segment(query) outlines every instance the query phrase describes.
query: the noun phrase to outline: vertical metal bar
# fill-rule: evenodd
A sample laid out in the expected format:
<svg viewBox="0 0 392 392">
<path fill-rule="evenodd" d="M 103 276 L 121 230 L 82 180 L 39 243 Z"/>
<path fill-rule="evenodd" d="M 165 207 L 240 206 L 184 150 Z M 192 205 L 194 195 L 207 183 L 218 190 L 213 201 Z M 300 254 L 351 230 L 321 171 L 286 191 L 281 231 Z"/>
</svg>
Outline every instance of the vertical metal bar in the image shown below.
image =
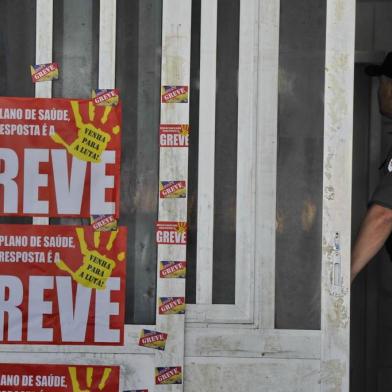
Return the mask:
<svg viewBox="0 0 392 392">
<path fill-rule="evenodd" d="M 36 64 L 52 63 L 53 32 L 53 0 L 37 0 L 36 7 Z M 41 82 L 35 84 L 35 96 L 41 98 L 51 98 L 52 94 L 52 82 L 49 81 Z M 33 224 L 49 224 L 49 218 L 43 217 L 33 217 Z"/>
<path fill-rule="evenodd" d="M 256 274 L 261 277 L 261 288 L 257 287 L 256 296 L 261 298 L 259 318 L 262 328 L 273 329 L 275 316 L 275 249 L 276 191 L 277 154 L 277 130 L 278 96 L 279 43 L 280 0 L 268 0 L 261 2 L 259 13 L 260 22 L 259 39 L 259 67 L 257 115 L 258 132 L 257 145 L 257 169 L 258 177 L 256 183 L 256 227 L 255 231 L 256 245 L 256 260 L 262 260 L 257 264 Z"/>
<path fill-rule="evenodd" d="M 163 0 L 162 31 L 162 61 L 161 86 L 184 86 L 189 88 L 190 78 L 191 11 L 192 7 L 191 0 Z M 184 334 L 185 314 L 160 315 L 157 305 L 157 329 L 168 334 L 168 345 L 164 352 L 158 353 L 155 358 L 155 367 L 174 367 L 181 366 L 184 370 Z M 159 261 L 166 260 L 186 260 L 186 245 L 180 244 L 173 245 L 169 244 L 159 244 L 158 248 L 157 289 L 157 297 L 185 297 L 185 279 L 161 279 L 159 271 Z M 175 180 L 187 180 L 188 172 L 188 148 L 160 148 L 160 158 L 159 177 L 160 181 Z M 186 222 L 187 216 L 187 198 L 171 199 L 165 199 L 159 198 L 158 221 Z M 189 120 L 189 98 L 187 103 L 161 103 L 161 124 L 174 124 L 189 125 Z M 183 385 L 174 385 L 158 386 L 165 391 L 183 391 Z"/>
<path fill-rule="evenodd" d="M 217 44 L 217 0 L 201 0 L 201 26 L 200 49 L 200 88 L 199 121 L 199 148 L 198 171 L 198 204 L 197 225 L 198 229 L 197 248 L 196 293 L 196 304 L 212 304 L 213 256 L 214 198 L 215 136 L 215 112 L 216 90 L 216 66 Z"/>
<path fill-rule="evenodd" d="M 115 87 L 115 63 L 116 31 L 116 0 L 101 0 L 100 5 L 99 51 L 99 88 L 104 89 L 110 89 Z"/>
<path fill-rule="evenodd" d="M 52 63 L 53 30 L 53 0 L 37 0 L 36 7 L 36 64 Z M 51 98 L 52 94 L 52 81 L 47 81 L 45 82 L 40 82 L 35 84 L 35 97 Z"/>
<path fill-rule="evenodd" d="M 257 79 L 257 65 L 258 53 L 252 49 L 257 45 L 257 31 L 250 22 L 258 12 L 258 2 L 254 1 L 250 2 L 241 1 L 240 6 L 240 26 L 239 49 L 238 114 L 237 160 L 237 173 L 236 228 L 236 253 L 235 260 L 236 264 L 235 281 L 235 302 L 244 312 L 249 313 L 253 311 L 254 270 L 255 250 L 255 239 L 254 230 L 256 219 L 255 208 L 256 136 L 256 120 L 257 84 L 253 82 Z"/>
<path fill-rule="evenodd" d="M 278 64 L 279 1 L 275 0 L 260 1 L 251 0 L 240 2 L 238 93 L 238 116 L 237 177 L 235 278 L 235 305 L 202 304 L 188 305 L 187 319 L 191 322 L 212 322 L 245 323 L 253 322 L 255 310 L 262 318 L 262 325 L 269 329 L 274 327 L 274 303 L 275 211 L 276 145 L 277 130 L 276 121 L 277 110 Z M 264 260 L 262 275 L 259 260 Z M 256 275 L 264 278 L 260 285 Z M 256 190 L 261 196 L 256 198 Z M 199 260 L 201 267 L 204 260 Z"/>
<path fill-rule="evenodd" d="M 321 352 L 321 391 L 326 392 L 335 389 L 343 392 L 349 390 L 349 377 L 350 371 L 349 360 L 350 270 L 351 235 L 351 211 L 353 96 L 355 28 L 355 0 L 327 0 L 326 62 L 325 85 L 323 196 L 322 270 L 321 293 L 322 297 L 321 320 L 322 337 Z"/>
</svg>

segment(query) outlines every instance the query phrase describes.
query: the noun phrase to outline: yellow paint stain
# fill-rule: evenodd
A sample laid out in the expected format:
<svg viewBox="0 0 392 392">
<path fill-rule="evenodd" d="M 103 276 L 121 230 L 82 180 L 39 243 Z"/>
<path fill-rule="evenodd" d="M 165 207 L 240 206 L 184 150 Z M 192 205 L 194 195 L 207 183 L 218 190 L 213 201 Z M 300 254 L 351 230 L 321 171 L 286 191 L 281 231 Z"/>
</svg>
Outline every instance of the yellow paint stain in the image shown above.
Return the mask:
<svg viewBox="0 0 392 392">
<path fill-rule="evenodd" d="M 104 112 L 104 113 L 101 119 L 101 123 L 104 124 L 107 122 L 108 118 L 109 115 L 112 109 L 112 107 L 110 106 L 106 106 Z"/>
<path fill-rule="evenodd" d="M 93 233 L 94 239 L 94 245 L 97 249 L 98 248 L 100 244 L 100 240 L 101 232 L 99 231 L 94 231 L 94 235 Z"/>
<path fill-rule="evenodd" d="M 82 254 L 86 254 L 88 251 L 87 244 L 84 237 L 84 229 L 80 227 L 78 227 L 77 229 L 76 227 L 76 232 L 80 246 Z"/>
<path fill-rule="evenodd" d="M 54 133 L 51 137 L 54 142 L 63 146 L 70 154 L 83 161 L 96 163 L 101 162 L 101 155 L 106 150 L 107 146 L 111 139 L 111 135 L 100 128 L 94 125 L 96 115 L 95 110 L 95 105 L 91 102 L 89 102 L 88 113 L 89 118 L 87 122 L 84 121 L 80 113 L 79 101 L 71 101 L 71 105 L 75 120 L 76 125 L 78 129 L 78 136 L 73 142 L 69 144 L 58 134 Z M 111 112 L 112 108 L 108 105 L 105 109 L 102 117 L 100 121 L 102 124 L 106 123 Z M 116 125 L 112 130 L 112 133 L 116 135 L 120 133 L 120 126 Z"/>
<path fill-rule="evenodd" d="M 94 106 L 93 102 L 89 102 L 89 118 L 90 122 L 94 121 L 95 115 L 95 104 Z"/>
<path fill-rule="evenodd" d="M 92 367 L 88 367 L 86 373 L 86 381 L 88 388 L 91 388 L 92 383 L 93 379 L 93 369 Z"/>
<path fill-rule="evenodd" d="M 94 370 L 91 366 L 86 369 L 86 384 L 88 389 L 81 389 L 79 381 L 77 375 L 76 367 L 72 366 L 73 367 L 68 367 L 68 371 L 70 375 L 72 386 L 72 392 L 92 392 L 91 386 L 93 382 Z M 106 385 L 112 370 L 111 368 L 105 368 L 102 376 L 99 383 L 98 388 L 101 392 L 105 387 Z"/>
<path fill-rule="evenodd" d="M 100 389 L 98 390 L 103 390 L 105 386 L 110 375 L 112 369 L 110 368 L 105 368 L 104 373 L 98 387 Z"/>
<path fill-rule="evenodd" d="M 119 231 L 118 229 L 114 231 L 113 230 L 110 234 L 110 237 L 108 242 L 106 246 L 107 251 L 108 250 L 111 250 L 114 242 L 117 237 Z"/>
<path fill-rule="evenodd" d="M 63 145 L 68 151 L 68 149 L 69 145 L 63 140 L 59 134 L 55 133 L 51 135 L 52 140 L 56 143 L 59 144 Z"/>
<path fill-rule="evenodd" d="M 71 379 L 72 384 L 72 388 L 73 392 L 85 392 L 80 389 L 80 386 L 77 378 L 76 369 L 75 367 L 69 367 L 68 369 Z"/>
<path fill-rule="evenodd" d="M 83 257 L 82 265 L 74 272 L 64 260 L 59 260 L 55 263 L 59 269 L 69 274 L 73 280 L 87 288 L 102 290 L 106 288 L 107 279 L 111 276 L 117 262 L 98 251 L 100 244 L 101 232 L 94 231 L 94 243 L 95 249 L 89 250 L 84 235 L 84 229 L 79 227 L 80 228 L 76 228 L 76 232 Z M 117 237 L 119 230 L 117 230 L 110 233 L 110 237 L 106 246 L 106 250 L 111 250 Z M 117 261 L 123 261 L 125 258 L 125 252 L 120 252 L 117 256 Z"/>
</svg>

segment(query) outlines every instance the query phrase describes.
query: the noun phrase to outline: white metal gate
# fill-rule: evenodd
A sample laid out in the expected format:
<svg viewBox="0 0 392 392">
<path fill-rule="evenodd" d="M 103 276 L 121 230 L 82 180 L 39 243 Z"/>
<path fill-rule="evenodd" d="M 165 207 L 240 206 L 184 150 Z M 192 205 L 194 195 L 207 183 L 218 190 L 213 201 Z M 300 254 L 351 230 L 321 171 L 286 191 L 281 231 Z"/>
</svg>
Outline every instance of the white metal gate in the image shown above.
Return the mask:
<svg viewBox="0 0 392 392">
<path fill-rule="evenodd" d="M 237 183 L 237 236 L 235 305 L 216 305 L 211 302 L 212 282 L 212 196 L 208 191 L 213 185 L 213 174 L 207 173 L 199 182 L 199 207 L 198 222 L 205 230 L 202 234 L 204 240 L 198 249 L 197 262 L 197 291 L 196 304 L 188 306 L 186 330 L 186 388 L 190 391 L 204 390 L 209 391 L 224 389 L 229 390 L 274 391 L 349 391 L 349 315 L 351 220 L 351 169 L 355 1 L 327 0 L 325 87 L 323 218 L 321 331 L 275 329 L 275 250 L 277 107 L 279 34 L 279 0 L 241 1 L 240 24 L 239 99 Z M 203 127 L 199 142 L 199 155 L 210 157 L 201 162 L 199 168 L 204 174 L 213 162 L 214 130 L 214 97 L 207 88 L 215 84 L 215 64 L 216 2 L 203 1 L 202 8 L 200 77 L 200 123 Z"/>
<path fill-rule="evenodd" d="M 277 111 L 279 30 L 279 0 L 242 0 L 240 13 L 238 117 L 235 303 L 230 305 L 213 304 L 213 261 L 212 245 L 214 172 L 215 120 L 215 111 L 217 0 L 202 0 L 200 60 L 200 99 L 199 172 L 203 173 L 198 182 L 198 235 L 196 293 L 196 303 L 187 306 L 185 339 L 183 315 L 161 316 L 158 311 L 156 326 L 127 325 L 125 343 L 121 349 L 84 347 L 22 346 L 2 346 L 1 362 L 13 362 L 121 364 L 122 368 L 121 390 L 143 389 L 169 391 L 182 390 L 182 385 L 154 386 L 154 371 L 156 367 L 178 366 L 185 367 L 185 390 L 190 391 L 245 390 L 254 391 L 348 391 L 349 367 L 349 289 L 352 115 L 355 1 L 327 0 L 327 27 L 325 92 L 323 229 L 321 331 L 275 329 L 275 234 Z M 191 27 L 191 0 L 163 0 L 162 49 L 162 86 L 189 86 Z M 115 29 L 116 17 L 116 0 L 100 0 L 99 88 L 115 87 Z M 37 14 L 36 63 L 52 62 L 52 30 L 53 0 L 37 0 Z M 160 181 L 187 180 L 188 149 L 161 147 L 160 152 Z M 186 222 L 188 201 L 184 199 L 159 199 L 159 222 Z M 142 328 L 159 330 L 169 335 L 165 352 L 154 352 L 136 345 Z M 161 103 L 161 124 L 188 125 L 189 103 L 170 104 Z M 184 297 L 185 283 L 183 279 L 161 279 L 157 266 L 157 297 Z M 159 244 L 157 260 L 186 260 L 186 246 Z M 36 97 L 51 97 L 51 82 L 37 84 Z M 36 217 L 34 223 L 48 223 Z"/>
</svg>

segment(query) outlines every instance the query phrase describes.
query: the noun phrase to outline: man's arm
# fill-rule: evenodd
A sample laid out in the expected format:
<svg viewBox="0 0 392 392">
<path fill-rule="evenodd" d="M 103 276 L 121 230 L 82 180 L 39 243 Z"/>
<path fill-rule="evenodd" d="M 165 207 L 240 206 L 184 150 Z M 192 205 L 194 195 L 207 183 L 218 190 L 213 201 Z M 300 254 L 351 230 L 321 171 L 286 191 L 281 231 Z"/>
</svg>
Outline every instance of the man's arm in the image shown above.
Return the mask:
<svg viewBox="0 0 392 392">
<path fill-rule="evenodd" d="M 351 268 L 351 283 L 357 275 L 379 251 L 392 231 L 392 209 L 387 208 L 377 204 L 373 204 L 369 209 L 363 221 L 357 238 L 352 251 Z"/>
</svg>

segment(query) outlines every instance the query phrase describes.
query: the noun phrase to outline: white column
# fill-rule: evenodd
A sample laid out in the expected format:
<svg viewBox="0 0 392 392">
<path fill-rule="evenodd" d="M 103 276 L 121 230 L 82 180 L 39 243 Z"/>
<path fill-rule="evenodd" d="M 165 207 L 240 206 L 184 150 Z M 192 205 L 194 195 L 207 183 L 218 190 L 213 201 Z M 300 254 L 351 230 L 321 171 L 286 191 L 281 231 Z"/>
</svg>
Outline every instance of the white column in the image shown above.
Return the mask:
<svg viewBox="0 0 392 392">
<path fill-rule="evenodd" d="M 190 86 L 190 53 L 191 31 L 191 14 L 192 4 L 191 0 L 163 0 L 162 33 L 162 53 L 161 86 Z M 156 328 L 160 331 L 168 334 L 168 339 L 165 351 L 156 354 L 155 367 L 181 367 L 184 372 L 184 336 L 185 314 L 160 315 L 157 305 Z M 186 261 L 186 245 L 180 244 L 159 244 L 157 255 L 157 299 L 164 297 L 185 297 L 185 279 L 161 279 L 159 271 L 159 261 Z M 188 148 L 180 147 L 160 147 L 159 181 L 175 180 L 188 180 Z M 164 222 L 187 222 L 187 198 L 171 199 L 165 199 L 159 198 L 158 220 Z M 161 103 L 161 124 L 189 124 L 189 98 L 187 103 Z M 155 390 L 176 392 L 183 391 L 183 384 L 176 385 L 158 385 Z"/>
<path fill-rule="evenodd" d="M 111 89 L 115 87 L 115 60 L 116 51 L 115 53 L 116 43 L 116 0 L 100 0 L 100 15 L 99 38 L 99 78 L 98 87 L 101 89 Z"/>
<path fill-rule="evenodd" d="M 337 389 L 348 392 L 350 369 L 349 365 L 350 295 L 351 211 L 352 163 L 353 99 L 355 18 L 355 0 L 327 0 L 326 55 L 324 129 L 323 207 L 322 258 L 322 274 L 321 291 L 322 295 L 321 322 L 322 335 L 321 354 L 321 391 L 325 392 Z"/>
<path fill-rule="evenodd" d="M 197 244 L 196 291 L 196 304 L 212 304 L 213 257 L 214 208 L 215 138 L 216 75 L 217 37 L 217 0 L 202 0 L 201 5 L 200 60 L 199 129 L 198 183 Z"/>
<path fill-rule="evenodd" d="M 37 0 L 36 5 L 36 64 L 52 63 L 53 30 L 53 0 Z M 44 82 L 39 82 L 35 84 L 35 96 L 41 98 L 52 98 L 52 81 L 46 81 Z M 33 217 L 33 224 L 49 224 L 49 218 L 43 217 Z"/>
</svg>

